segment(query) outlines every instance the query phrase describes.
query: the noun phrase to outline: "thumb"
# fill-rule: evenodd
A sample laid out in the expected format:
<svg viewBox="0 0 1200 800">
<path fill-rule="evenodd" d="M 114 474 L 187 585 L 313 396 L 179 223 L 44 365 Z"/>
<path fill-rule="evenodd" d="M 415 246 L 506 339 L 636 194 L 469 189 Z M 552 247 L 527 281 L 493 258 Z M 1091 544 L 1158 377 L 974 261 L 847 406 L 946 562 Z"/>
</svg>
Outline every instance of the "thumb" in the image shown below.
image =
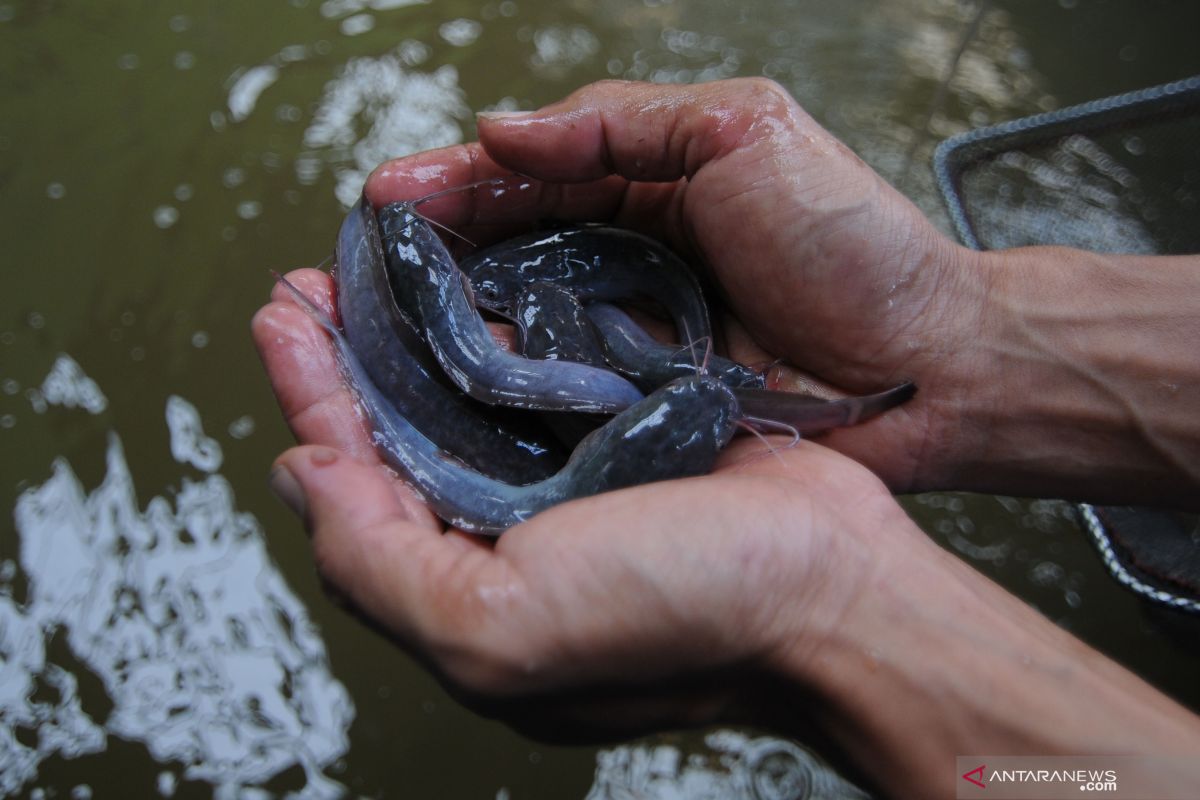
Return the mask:
<svg viewBox="0 0 1200 800">
<path fill-rule="evenodd" d="M 311 536 L 315 564 L 320 574 L 357 606 L 401 634 L 411 628 L 412 611 L 425 584 L 422 566 L 451 546 L 441 532 L 441 525 L 409 489 L 378 468 L 362 463 L 333 448 L 322 446 L 302 446 L 288 450 L 275 461 L 268 482 L 273 492 L 304 520 Z"/>
</svg>

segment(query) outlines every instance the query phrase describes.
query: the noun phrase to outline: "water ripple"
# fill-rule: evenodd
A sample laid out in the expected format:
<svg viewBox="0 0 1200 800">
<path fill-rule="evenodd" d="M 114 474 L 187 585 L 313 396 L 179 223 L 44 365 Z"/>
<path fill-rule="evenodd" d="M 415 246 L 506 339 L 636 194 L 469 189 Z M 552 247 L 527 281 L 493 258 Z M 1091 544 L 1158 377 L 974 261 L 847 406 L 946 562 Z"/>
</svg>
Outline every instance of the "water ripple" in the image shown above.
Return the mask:
<svg viewBox="0 0 1200 800">
<path fill-rule="evenodd" d="M 179 779 L 209 781 L 220 795 L 243 796 L 241 787 L 255 786 L 298 764 L 309 780 L 300 796 L 331 797 L 345 790 L 322 775 L 322 768 L 346 754 L 353 706 L 344 687 L 331 675 L 323 640 L 268 555 L 264 535 L 253 515 L 237 510 L 231 485 L 215 472 L 196 482 L 185 478 L 140 509 L 119 437 L 112 433 L 106 451 L 106 474 L 98 488 L 86 492 L 66 459 L 55 460 L 49 480 L 22 493 L 14 510 L 28 595 L 23 606 L 12 597 L 12 569 L 4 572 L 0 595 L 0 794 L 14 793 L 36 776 L 39 764 L 52 756 L 71 757 L 103 750 L 109 734 L 144 745 L 152 757 L 175 770 L 159 775 L 159 783 L 174 787 Z M 98 678 L 112 704 L 106 720 L 100 725 L 79 700 L 75 675 L 47 660 L 46 644 L 62 630 L 74 658 Z M 173 437 L 192 447 L 205 441 L 194 406 L 175 396 L 169 403 Z M 206 466 L 215 470 L 221 461 L 210 452 Z M 36 734 L 36 746 L 23 744 L 31 730 Z"/>
</svg>

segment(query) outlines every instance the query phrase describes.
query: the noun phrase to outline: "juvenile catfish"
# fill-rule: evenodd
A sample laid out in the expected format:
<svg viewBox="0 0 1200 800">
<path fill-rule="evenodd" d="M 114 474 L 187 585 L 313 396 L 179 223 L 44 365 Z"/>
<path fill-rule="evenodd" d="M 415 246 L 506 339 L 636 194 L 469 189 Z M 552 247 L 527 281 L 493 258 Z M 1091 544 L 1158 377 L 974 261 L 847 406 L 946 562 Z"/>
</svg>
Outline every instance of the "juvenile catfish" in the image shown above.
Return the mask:
<svg viewBox="0 0 1200 800">
<path fill-rule="evenodd" d="M 397 302 L 415 318 L 442 369 L 466 394 L 487 403 L 542 410 L 617 413 L 639 401 L 644 395 L 630 382 L 608 369 L 566 361 L 536 361 L 505 351 L 497 345 L 475 307 L 471 286 L 430 224 L 414 212 L 412 203 L 394 203 L 380 210 L 378 217 L 382 231 L 386 263 Z"/>
<path fill-rule="evenodd" d="M 384 459 L 415 488 L 438 516 L 456 528 L 494 536 L 554 505 L 573 499 L 643 483 L 708 473 L 720 451 L 733 435 L 739 408 L 730 390 L 714 378 L 698 375 L 676 380 L 633 405 L 582 440 L 563 469 L 543 481 L 518 487 L 479 474 L 450 457 L 401 416 L 373 384 L 340 330 L 293 285 L 279 277 L 301 306 L 331 337 L 347 380 L 370 420 L 376 447 Z"/>
<path fill-rule="evenodd" d="M 370 380 L 407 420 L 437 445 L 454 454 L 475 469 L 511 483 L 526 484 L 552 475 L 566 461 L 566 454 L 553 438 L 518 420 L 505 418 L 495 409 L 473 401 L 448 383 L 412 321 L 404 316 L 395 305 L 388 283 L 378 225 L 371 205 L 364 197 L 350 210 L 340 227 L 336 245 L 336 277 L 338 306 L 346 340 Z"/>
</svg>

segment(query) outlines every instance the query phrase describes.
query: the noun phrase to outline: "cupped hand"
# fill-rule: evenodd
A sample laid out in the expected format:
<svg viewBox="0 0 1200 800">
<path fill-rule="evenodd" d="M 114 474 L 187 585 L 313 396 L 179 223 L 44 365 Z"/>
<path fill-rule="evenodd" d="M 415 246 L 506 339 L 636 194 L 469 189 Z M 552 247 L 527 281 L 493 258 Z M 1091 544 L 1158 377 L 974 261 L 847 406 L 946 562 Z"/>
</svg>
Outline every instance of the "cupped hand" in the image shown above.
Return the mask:
<svg viewBox="0 0 1200 800">
<path fill-rule="evenodd" d="M 666 724 L 695 723 L 731 714 L 755 683 L 749 678 L 818 645 L 866 580 L 903 549 L 903 530 L 911 527 L 883 485 L 862 467 L 830 450 L 806 441 L 772 454 L 752 438 L 729 449 L 712 475 L 633 488 L 559 505 L 506 532 L 495 542 L 445 529 L 410 490 L 379 462 L 325 335 L 280 288 L 253 320 L 254 337 L 285 416 L 302 445 L 281 455 L 272 474 L 272 486 L 306 519 L 319 571 L 332 586 L 469 696 L 520 699 L 525 724 L 540 698 L 550 724 L 563 720 L 612 732 Z M 318 304 L 329 310 L 332 285 L 325 274 L 303 269 L 288 277 Z"/>
<path fill-rule="evenodd" d="M 728 337 L 735 356 L 762 362 L 778 356 L 824 381 L 851 392 L 874 392 L 908 379 L 917 382 L 920 392 L 913 402 L 863 428 L 837 431 L 824 442 L 866 464 L 896 490 L 927 488 L 944 483 L 946 449 L 938 444 L 956 440 L 956 409 L 974 371 L 963 355 L 978 331 L 987 272 L 974 268 L 975 255 L 942 236 L 911 204 L 811 118 L 778 85 L 762 79 L 742 79 L 692 86 L 605 82 L 583 88 L 560 103 L 529 114 L 479 116 L 480 143 L 434 151 L 384 164 L 370 178 L 365 191 L 376 205 L 515 171 L 539 181 L 519 199 L 490 197 L 485 193 L 451 195 L 424 208 L 452 227 L 488 239 L 490 229 L 537 218 L 608 220 L 658 236 L 715 279 L 738 322 Z"/>
</svg>

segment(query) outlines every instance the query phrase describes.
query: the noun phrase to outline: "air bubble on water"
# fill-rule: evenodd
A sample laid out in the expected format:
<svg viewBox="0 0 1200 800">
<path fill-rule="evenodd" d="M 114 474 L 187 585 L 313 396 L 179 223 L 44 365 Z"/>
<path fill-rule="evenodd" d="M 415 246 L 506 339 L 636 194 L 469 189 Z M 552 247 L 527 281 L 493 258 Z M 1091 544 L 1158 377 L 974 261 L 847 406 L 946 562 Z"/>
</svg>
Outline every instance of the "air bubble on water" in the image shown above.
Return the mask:
<svg viewBox="0 0 1200 800">
<path fill-rule="evenodd" d="M 176 200 L 180 202 L 186 202 L 194 196 L 194 189 L 192 185 L 188 183 L 182 183 L 175 187 L 173 194 Z"/>
<path fill-rule="evenodd" d="M 295 44 L 285 46 L 279 50 L 277 56 L 279 61 L 284 64 L 302 61 L 310 57 L 310 50 L 308 46 L 303 44 Z"/>
<path fill-rule="evenodd" d="M 403 64 L 410 67 L 419 65 L 428 59 L 432 52 L 430 47 L 424 43 L 413 39 L 408 39 L 403 41 L 394 49 L 397 56 Z"/>
<path fill-rule="evenodd" d="M 280 78 L 280 68 L 272 64 L 262 64 L 250 68 L 241 73 L 228 92 L 227 105 L 233 121 L 238 122 L 247 118 L 253 111 L 261 94 Z"/>
<path fill-rule="evenodd" d="M 343 20 L 340 26 L 341 32 L 347 36 L 354 36 L 366 33 L 373 29 L 376 23 L 375 17 L 370 14 L 364 13 L 351 16 Z"/>
<path fill-rule="evenodd" d="M 3 381 L 0 387 L 4 393 L 10 396 L 16 395 L 20 389 L 20 385 L 18 381 L 10 378 Z"/>
<path fill-rule="evenodd" d="M 73 800 L 91 800 L 93 793 L 91 787 L 86 784 L 79 784 L 72 788 L 70 796 Z"/>
<path fill-rule="evenodd" d="M 144 347 L 140 346 L 136 346 L 130 349 L 130 359 L 136 362 L 144 361 L 146 355 L 146 351 Z"/>
<path fill-rule="evenodd" d="M 34 407 L 35 412 L 41 413 L 48 404 L 69 408 L 81 408 L 92 414 L 99 414 L 107 408 L 107 400 L 96 382 L 87 375 L 76 361 L 66 354 L 60 354 L 38 390 L 27 391 L 27 395 Z"/>
<path fill-rule="evenodd" d="M 122 70 L 134 70 L 140 65 L 140 59 L 135 53 L 127 53 L 120 56 L 117 61 L 118 68 Z"/>
<path fill-rule="evenodd" d="M 239 167 L 229 167 L 222 172 L 222 184 L 227 188 L 231 189 L 241 185 L 245 181 L 246 175 L 245 171 Z"/>
<path fill-rule="evenodd" d="M 233 421 L 229 424 L 228 429 L 229 434 L 233 439 L 242 440 L 247 438 L 254 433 L 256 426 L 253 416 L 245 415 Z"/>
<path fill-rule="evenodd" d="M 46 193 L 49 198 L 55 200 L 62 199 L 66 193 L 65 186 L 59 182 L 53 182 L 47 185 Z"/>
<path fill-rule="evenodd" d="M 206 347 L 210 341 L 209 334 L 205 331 L 199 330 L 194 332 L 191 338 L 191 343 L 194 348 L 198 349 L 202 349 Z"/>
<path fill-rule="evenodd" d="M 174 206 L 166 205 L 161 205 L 154 209 L 152 216 L 155 225 L 159 228 L 164 230 L 173 226 L 179 220 L 179 211 Z"/>
<path fill-rule="evenodd" d="M 34 311 L 29 313 L 26 318 L 28 326 L 32 329 L 39 330 L 45 326 L 45 317 L 39 312 Z"/>
<path fill-rule="evenodd" d="M 191 69 L 195 65 L 196 59 L 195 55 L 191 51 L 181 50 L 176 53 L 173 59 L 173 63 L 176 69 L 183 71 Z"/>
<path fill-rule="evenodd" d="M 33 388 L 28 388 L 25 392 L 25 396 L 30 403 L 33 411 L 38 414 L 44 414 L 48 407 L 46 399 L 40 390 Z"/>
<path fill-rule="evenodd" d="M 172 797 L 176 791 L 177 783 L 177 779 L 173 772 L 163 771 L 157 776 L 156 787 L 159 794 L 164 797 Z"/>
<path fill-rule="evenodd" d="M 275 111 L 275 117 L 277 121 L 284 122 L 299 122 L 302 118 L 302 111 L 298 106 L 286 103 L 278 106 Z"/>
<path fill-rule="evenodd" d="M 443 23 L 439 28 L 438 32 L 442 39 L 451 45 L 461 47 L 470 45 L 481 35 L 483 28 L 482 24 L 476 21 L 464 18 L 460 18 Z"/>
<path fill-rule="evenodd" d="M 198 410 L 190 403 L 178 395 L 173 395 L 168 398 L 166 409 L 166 419 L 170 435 L 170 445 L 172 456 L 179 462 L 191 465 L 200 470 L 207 472 L 214 472 L 221 466 L 223 455 L 219 443 L 204 433 Z"/>
<path fill-rule="evenodd" d="M 179 33 L 186 31 L 191 27 L 191 18 L 183 14 L 178 14 L 169 18 L 168 27 L 172 32 Z"/>
<path fill-rule="evenodd" d="M 262 205 L 259 201 L 244 201 L 238 204 L 237 209 L 237 215 L 244 220 L 251 220 L 256 218 L 262 213 Z"/>
<path fill-rule="evenodd" d="M 10 414 L 5 414 L 0 417 L 0 429 L 10 429 L 14 427 L 16 423 L 16 419 L 14 415 Z"/>
</svg>

